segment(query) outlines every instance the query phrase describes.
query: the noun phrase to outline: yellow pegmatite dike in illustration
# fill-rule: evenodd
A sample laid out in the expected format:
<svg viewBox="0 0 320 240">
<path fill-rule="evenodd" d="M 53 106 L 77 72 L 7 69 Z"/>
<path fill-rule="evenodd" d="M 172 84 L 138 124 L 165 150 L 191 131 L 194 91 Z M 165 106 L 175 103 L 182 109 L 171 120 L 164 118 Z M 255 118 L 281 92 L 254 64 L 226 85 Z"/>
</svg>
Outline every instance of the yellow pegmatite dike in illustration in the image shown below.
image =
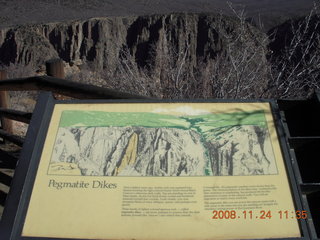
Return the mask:
<svg viewBox="0 0 320 240">
<path fill-rule="evenodd" d="M 77 238 L 90 239 L 245 239 L 297 237 L 301 236 L 295 212 L 294 204 L 273 118 L 271 112 L 270 103 L 122 103 L 90 104 L 56 104 L 54 110 L 39 165 L 23 229 L 22 235 L 28 237 Z"/>
<path fill-rule="evenodd" d="M 136 159 L 137 152 L 138 136 L 136 133 L 133 133 L 129 140 L 129 142 L 122 160 L 121 159 L 121 164 L 120 166 L 116 168 L 116 172 L 115 175 L 118 175 L 119 172 L 128 165 L 132 165 L 135 163 Z"/>
</svg>

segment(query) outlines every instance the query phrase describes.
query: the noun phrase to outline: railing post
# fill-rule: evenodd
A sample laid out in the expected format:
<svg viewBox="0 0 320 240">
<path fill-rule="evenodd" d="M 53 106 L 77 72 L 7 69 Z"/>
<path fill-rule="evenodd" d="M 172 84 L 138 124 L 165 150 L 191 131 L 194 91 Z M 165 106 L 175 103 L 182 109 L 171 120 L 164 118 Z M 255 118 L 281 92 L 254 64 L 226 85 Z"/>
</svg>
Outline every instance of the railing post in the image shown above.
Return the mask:
<svg viewBox="0 0 320 240">
<path fill-rule="evenodd" d="M 50 76 L 64 79 L 65 78 L 64 67 L 63 61 L 60 59 L 53 59 L 46 62 L 46 72 L 48 76 Z"/>
<path fill-rule="evenodd" d="M 60 59 L 52 59 L 47 61 L 46 62 L 46 73 L 49 77 L 50 76 L 58 78 L 63 79 L 65 78 L 64 67 L 63 61 Z M 53 93 L 55 99 L 63 99 L 63 96 L 59 94 L 55 93 Z"/>
<path fill-rule="evenodd" d="M 5 109 L 9 108 L 9 96 L 7 91 L 0 91 L 0 108 L 4 108 Z M 2 129 L 11 134 L 13 133 L 12 121 L 8 119 L 4 118 L 0 116 L 1 126 Z M 7 72 L 4 70 L 0 70 L 0 81 L 2 80 L 6 80 L 7 78 Z"/>
</svg>

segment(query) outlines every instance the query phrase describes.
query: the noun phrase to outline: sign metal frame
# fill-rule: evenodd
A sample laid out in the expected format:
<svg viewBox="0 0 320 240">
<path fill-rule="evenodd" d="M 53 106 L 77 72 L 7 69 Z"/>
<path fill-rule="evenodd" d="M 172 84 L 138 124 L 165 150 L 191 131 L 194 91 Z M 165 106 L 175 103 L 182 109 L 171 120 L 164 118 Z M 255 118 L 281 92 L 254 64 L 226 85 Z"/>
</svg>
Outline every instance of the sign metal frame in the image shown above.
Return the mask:
<svg viewBox="0 0 320 240">
<path fill-rule="evenodd" d="M 175 101 L 171 100 L 84 100 L 55 100 L 50 92 L 42 92 L 39 97 L 32 119 L 30 123 L 26 138 L 7 199 L 6 204 L 2 218 L 0 222 L 0 235 L 2 240 L 27 240 L 31 239 L 48 240 L 53 240 L 58 238 L 34 237 L 22 237 L 21 234 L 37 171 L 41 155 L 54 107 L 57 104 L 77 104 L 90 103 L 94 104 L 105 103 L 171 103 L 176 102 L 181 103 L 185 102 L 194 103 L 238 103 L 266 102 L 270 103 L 279 142 L 281 147 L 282 155 L 284 160 L 293 200 L 295 205 L 295 209 L 304 210 L 304 200 L 301 193 L 297 179 L 294 172 L 298 170 L 296 165 L 292 165 L 290 153 L 285 140 L 285 132 L 282 125 L 278 108 L 275 100 L 210 100 L 179 100 Z M 310 239 L 307 220 L 301 219 L 298 221 L 302 237 L 298 238 L 277 238 L 280 239 Z"/>
</svg>

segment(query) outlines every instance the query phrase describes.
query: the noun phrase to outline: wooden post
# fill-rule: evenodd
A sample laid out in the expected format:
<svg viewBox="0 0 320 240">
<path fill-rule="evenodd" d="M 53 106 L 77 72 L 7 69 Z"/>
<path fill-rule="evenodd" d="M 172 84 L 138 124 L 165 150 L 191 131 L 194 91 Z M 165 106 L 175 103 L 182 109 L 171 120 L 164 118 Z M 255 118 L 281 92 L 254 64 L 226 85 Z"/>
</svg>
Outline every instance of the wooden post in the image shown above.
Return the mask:
<svg viewBox="0 0 320 240">
<path fill-rule="evenodd" d="M 9 97 L 8 92 L 4 91 L 0 91 L 0 108 L 8 109 L 9 107 Z M 11 134 L 13 133 L 12 121 L 8 119 L 4 118 L 3 119 L 0 115 L 1 124 L 1 128 L 7 132 Z M 3 80 L 7 79 L 7 72 L 4 70 L 0 70 L 0 81 Z"/>
<path fill-rule="evenodd" d="M 63 79 L 65 78 L 64 67 L 63 61 L 60 59 L 53 59 L 46 62 L 46 72 L 48 76 L 56 77 L 59 78 Z M 60 100 L 65 99 L 62 95 L 55 93 L 53 93 L 55 99 L 59 99 Z"/>
<path fill-rule="evenodd" d="M 65 78 L 64 67 L 63 61 L 59 59 L 53 59 L 46 62 L 46 72 L 48 76 L 50 76 L 64 79 Z"/>
</svg>

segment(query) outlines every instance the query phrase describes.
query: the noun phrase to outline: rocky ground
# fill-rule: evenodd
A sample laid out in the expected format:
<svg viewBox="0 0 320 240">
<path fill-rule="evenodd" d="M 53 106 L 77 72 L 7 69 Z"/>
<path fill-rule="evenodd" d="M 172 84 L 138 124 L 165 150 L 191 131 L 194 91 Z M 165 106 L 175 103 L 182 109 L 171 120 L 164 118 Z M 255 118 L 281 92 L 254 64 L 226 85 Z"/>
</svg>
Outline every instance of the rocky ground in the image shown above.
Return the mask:
<svg viewBox="0 0 320 240">
<path fill-rule="evenodd" d="M 13 176 L 14 171 L 9 169 L 0 169 L 0 173 L 1 172 L 7 175 L 12 176 Z M 6 193 L 10 192 L 9 191 L 9 187 L 1 183 L 0 184 L 0 191 L 2 191 Z M 0 207 L 0 220 L 4 209 L 4 208 L 1 204 Z"/>
<path fill-rule="evenodd" d="M 17 154 L 19 154 L 21 148 L 16 146 L 16 145 L 8 143 L 4 144 L 0 144 L 0 149 L 8 152 L 12 154 L 17 156 Z M 14 170 L 10 169 L 6 169 L 0 168 L 0 172 L 4 174 L 12 177 L 14 173 Z M 0 182 L 0 191 L 1 191 L 7 194 L 9 191 L 9 186 L 6 185 Z M 0 220 L 2 215 L 4 207 L 4 205 L 3 207 L 0 203 Z"/>
</svg>

